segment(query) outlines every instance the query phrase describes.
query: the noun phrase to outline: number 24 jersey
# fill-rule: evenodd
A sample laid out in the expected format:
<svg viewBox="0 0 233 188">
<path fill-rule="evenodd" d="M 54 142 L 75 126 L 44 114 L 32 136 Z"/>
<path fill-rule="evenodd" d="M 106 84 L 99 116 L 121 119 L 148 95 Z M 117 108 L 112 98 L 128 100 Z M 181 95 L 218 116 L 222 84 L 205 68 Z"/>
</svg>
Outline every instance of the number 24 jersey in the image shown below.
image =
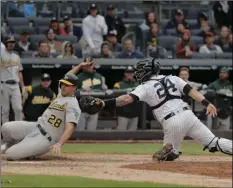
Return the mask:
<svg viewBox="0 0 233 188">
<path fill-rule="evenodd" d="M 159 104 L 165 100 L 167 95 L 169 94 L 174 96 L 181 97 L 184 95 L 183 90 L 187 83 L 179 77 L 170 75 L 169 76 L 159 75 L 157 76 L 152 76 L 149 80 L 135 88 L 131 93 L 135 95 L 139 98 L 140 101 L 146 102 L 149 106 L 153 107 Z M 153 114 L 155 115 L 157 120 L 161 122 L 165 116 L 171 113 L 172 112 L 187 106 L 189 105 L 182 100 L 183 99 L 175 98 L 177 99 L 168 100 L 158 108 L 153 110 Z M 164 84 L 161 83 L 161 81 L 164 77 Z"/>
</svg>

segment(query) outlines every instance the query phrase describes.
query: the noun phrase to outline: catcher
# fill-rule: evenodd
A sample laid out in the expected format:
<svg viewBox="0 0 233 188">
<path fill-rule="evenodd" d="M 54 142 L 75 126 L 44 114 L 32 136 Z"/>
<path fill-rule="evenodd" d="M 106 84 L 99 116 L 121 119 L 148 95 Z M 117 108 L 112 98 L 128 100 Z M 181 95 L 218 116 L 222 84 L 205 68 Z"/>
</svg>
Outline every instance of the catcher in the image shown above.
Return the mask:
<svg viewBox="0 0 233 188">
<path fill-rule="evenodd" d="M 188 95 L 198 102 L 199 102 L 206 107 L 206 114 L 210 115 L 214 117 L 217 115 L 216 109 L 204 96 L 194 89 L 186 82 L 176 76 L 171 76 L 159 75 L 160 65 L 155 59 L 152 60 L 145 60 L 139 61 L 136 67 L 135 76 L 141 85 L 137 86 L 131 93 L 114 98 L 113 99 L 103 100 L 91 97 L 84 97 L 80 99 L 80 108 L 88 113 L 96 113 L 104 107 L 110 107 L 123 106 L 138 101 L 143 101 L 150 105 L 157 120 L 162 124 L 164 132 L 164 147 L 153 155 L 153 160 L 164 161 L 172 161 L 178 158 L 180 154 L 179 148 L 183 140 L 186 135 L 192 138 L 204 146 L 204 150 L 208 149 L 211 152 L 216 152 L 218 151 L 227 154 L 232 155 L 232 140 L 217 137 L 199 120 L 189 108 L 187 103 L 182 100 L 182 95 Z"/>
</svg>

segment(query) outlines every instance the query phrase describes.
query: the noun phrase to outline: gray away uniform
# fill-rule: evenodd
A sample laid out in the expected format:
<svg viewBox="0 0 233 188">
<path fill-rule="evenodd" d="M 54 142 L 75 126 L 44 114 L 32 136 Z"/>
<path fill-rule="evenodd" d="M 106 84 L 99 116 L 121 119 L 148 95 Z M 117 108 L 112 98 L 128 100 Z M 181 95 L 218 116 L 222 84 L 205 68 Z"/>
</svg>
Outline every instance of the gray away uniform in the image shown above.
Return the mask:
<svg viewBox="0 0 233 188">
<path fill-rule="evenodd" d="M 0 78 L 2 86 L 1 89 L 1 93 L 2 113 L 2 123 L 5 123 L 9 121 L 10 103 L 11 103 L 15 116 L 15 120 L 20 121 L 18 120 L 22 120 L 22 102 L 19 84 L 19 78 L 18 73 L 23 70 L 23 68 L 18 55 L 14 53 L 10 53 L 5 50 L 5 49 L 1 48 L 1 53 L 0 70 L 1 68 L 0 74 L 1 78 Z"/>
<path fill-rule="evenodd" d="M 80 110 L 78 102 L 75 97 L 63 97 L 62 95 L 58 95 L 58 96 L 50 105 L 46 110 L 41 117 L 39 117 L 37 122 L 16 121 L 5 123 L 2 128 L 3 139 L 6 143 L 8 147 L 5 153 L 8 160 L 18 160 L 38 156 L 45 154 L 50 151 L 50 147 L 54 144 L 58 142 L 65 130 L 67 123 L 72 122 L 76 124 L 79 120 L 81 110 Z M 45 136 L 43 135 L 38 127 L 39 124 L 42 128 L 48 134 Z M 51 137 L 51 141 L 47 138 L 50 136 Z"/>
</svg>

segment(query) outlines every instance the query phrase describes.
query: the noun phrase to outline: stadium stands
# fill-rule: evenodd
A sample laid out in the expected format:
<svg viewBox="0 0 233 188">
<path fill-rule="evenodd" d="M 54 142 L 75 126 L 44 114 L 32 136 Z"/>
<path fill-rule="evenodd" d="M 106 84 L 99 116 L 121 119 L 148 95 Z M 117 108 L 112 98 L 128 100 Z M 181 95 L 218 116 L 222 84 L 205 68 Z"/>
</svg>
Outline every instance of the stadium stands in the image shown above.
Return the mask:
<svg viewBox="0 0 233 188">
<path fill-rule="evenodd" d="M 178 8 L 182 9 L 184 13 L 184 17 L 187 23 L 189 24 L 191 32 L 191 42 L 199 49 L 200 46 L 204 44 L 204 38 L 200 35 L 201 31 L 197 26 L 197 16 L 200 11 L 204 11 L 209 17 L 208 22 L 215 27 L 215 40 L 218 39 L 219 30 L 215 26 L 214 20 L 211 14 L 211 8 L 213 4 L 212 2 L 205 3 L 199 2 L 194 2 L 190 3 L 179 1 L 181 2 L 168 2 L 144 3 L 143 1 L 121 2 L 113 1 L 111 4 L 115 7 L 116 15 L 121 17 L 127 29 L 124 39 L 137 37 L 134 44 L 136 48 L 146 54 L 146 49 L 148 44 L 146 40 L 150 30 L 138 26 L 145 21 L 145 13 L 149 11 L 155 12 L 156 18 L 159 28 L 158 44 L 163 47 L 168 51 L 168 58 L 176 58 L 175 46 L 180 37 L 176 28 L 167 29 L 165 33 L 164 30 L 168 22 L 172 18 L 174 11 Z M 31 41 L 37 43 L 41 40 L 45 39 L 44 33 L 49 28 L 49 24 L 52 18 L 55 17 L 62 23 L 63 17 L 67 16 L 71 17 L 74 24 L 75 25 L 81 26 L 83 18 L 86 16 L 90 3 L 85 1 L 58 1 L 56 2 L 41 1 L 37 2 L 29 2 L 25 3 L 21 2 L 17 3 L 13 2 L 3 2 L 1 6 L 8 10 L 2 10 L 2 26 L 7 27 L 6 30 L 7 34 L 14 35 L 18 40 L 18 35 L 23 31 L 27 31 L 30 35 Z M 81 37 L 57 35 L 57 40 L 62 41 L 71 41 L 77 48 L 76 52 L 82 57 L 81 51 L 81 46 L 78 42 Z M 195 54 L 191 57 L 196 58 L 218 58 L 216 59 L 224 58 L 228 59 L 232 57 L 232 55 L 223 53 L 216 56 Z M 110 3 L 98 1 L 96 3 L 99 9 L 100 14 L 105 15 L 107 7 Z"/>
</svg>

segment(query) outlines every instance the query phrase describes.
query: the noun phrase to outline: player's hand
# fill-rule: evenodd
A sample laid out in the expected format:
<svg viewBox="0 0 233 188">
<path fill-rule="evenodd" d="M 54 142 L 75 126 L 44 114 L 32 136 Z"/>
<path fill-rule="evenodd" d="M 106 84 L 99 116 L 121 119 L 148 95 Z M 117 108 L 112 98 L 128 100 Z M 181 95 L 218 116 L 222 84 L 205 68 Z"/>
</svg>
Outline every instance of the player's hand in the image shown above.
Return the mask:
<svg viewBox="0 0 233 188">
<path fill-rule="evenodd" d="M 216 107 L 212 104 L 211 103 L 207 106 L 206 115 L 210 115 L 214 117 L 218 116 L 217 115 L 217 111 Z"/>
<path fill-rule="evenodd" d="M 87 62 L 83 62 L 79 64 L 82 68 L 85 68 L 92 65 L 93 63 L 88 61 Z"/>
<path fill-rule="evenodd" d="M 105 104 L 104 100 L 100 99 L 98 99 L 98 102 L 103 104 L 102 105 L 104 108 Z"/>
<path fill-rule="evenodd" d="M 55 144 L 50 147 L 51 152 L 56 154 L 60 154 L 61 152 L 61 145 L 58 143 Z"/>
</svg>

